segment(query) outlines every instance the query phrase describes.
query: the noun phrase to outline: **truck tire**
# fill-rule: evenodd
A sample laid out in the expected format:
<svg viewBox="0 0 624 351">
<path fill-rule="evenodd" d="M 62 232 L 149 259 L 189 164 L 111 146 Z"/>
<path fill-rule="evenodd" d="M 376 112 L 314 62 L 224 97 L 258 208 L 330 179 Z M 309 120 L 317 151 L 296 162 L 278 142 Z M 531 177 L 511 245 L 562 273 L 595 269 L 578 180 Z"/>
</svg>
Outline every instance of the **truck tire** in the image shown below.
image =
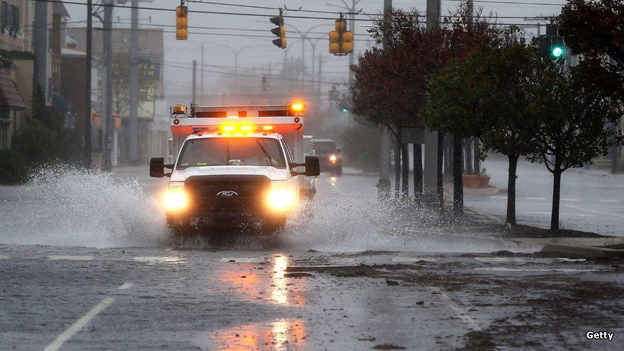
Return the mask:
<svg viewBox="0 0 624 351">
<path fill-rule="evenodd" d="M 286 221 L 287 220 L 286 216 L 281 216 L 277 217 L 268 217 L 263 220 L 261 224 L 261 230 L 263 235 L 270 235 L 274 234 L 285 227 Z"/>
<path fill-rule="evenodd" d="M 336 175 L 337 177 L 341 177 L 342 175 L 342 165 L 338 165 L 340 166 L 337 166 L 336 171 Z"/>
<path fill-rule="evenodd" d="M 174 236 L 179 237 L 184 237 L 193 236 L 194 232 L 193 228 L 188 219 L 175 219 L 171 217 L 167 216 L 167 225 L 171 230 Z"/>
</svg>

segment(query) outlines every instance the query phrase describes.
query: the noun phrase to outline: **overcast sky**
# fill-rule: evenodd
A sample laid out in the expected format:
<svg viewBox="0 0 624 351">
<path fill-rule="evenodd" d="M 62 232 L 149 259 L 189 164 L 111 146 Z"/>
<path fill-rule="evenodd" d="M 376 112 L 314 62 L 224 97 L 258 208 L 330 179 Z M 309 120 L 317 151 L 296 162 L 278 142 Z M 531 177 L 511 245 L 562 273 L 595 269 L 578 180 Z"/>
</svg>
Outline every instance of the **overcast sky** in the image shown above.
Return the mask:
<svg viewBox="0 0 624 351">
<path fill-rule="evenodd" d="M 214 44 L 228 45 L 236 50 L 246 46 L 252 46 L 242 50 L 238 58 L 239 72 L 246 68 L 268 66 L 270 61 L 274 69 L 280 65 L 284 57 L 284 52 L 271 43 L 272 38 L 217 35 L 213 34 L 231 34 L 265 36 L 271 36 L 270 29 L 274 27 L 267 18 L 278 13 L 277 8 L 285 6 L 289 9 L 299 9 L 313 11 L 331 11 L 337 14 L 289 11 L 286 15 L 313 17 L 322 17 L 326 19 L 295 19 L 286 17 L 285 22 L 296 27 L 303 32 L 311 30 L 309 37 L 316 38 L 323 37 L 316 46 L 316 58 L 321 53 L 324 58 L 323 72 L 325 81 L 346 81 L 348 69 L 348 58 L 329 55 L 327 47 L 328 43 L 326 32 L 333 28 L 333 20 L 345 5 L 339 0 L 257 0 L 253 1 L 226 0 L 207 3 L 192 2 L 188 4 L 189 10 L 189 41 L 175 41 L 175 33 L 165 33 L 165 65 L 191 67 L 193 60 L 201 61 L 201 43 L 205 42 L 205 65 L 221 66 L 209 68 L 216 71 L 234 68 L 234 55 L 229 49 Z M 565 0 L 485 0 L 475 2 L 475 8 L 481 7 L 486 14 L 491 12 L 501 17 L 529 17 L 558 15 Z M 139 10 L 141 26 L 154 28 L 159 25 L 175 25 L 175 11 Z M 170 93 L 174 90 L 188 89 L 189 85 L 176 83 L 182 81 L 190 82 L 191 70 L 165 66 L 165 93 Z M 301 57 L 301 42 L 296 42 L 299 36 L 292 27 L 286 26 L 289 45 L 288 57 L 292 56 L 296 59 Z M 383 0 L 360 0 L 355 7 L 366 13 L 377 14 L 383 10 Z M 174 9 L 180 4 L 179 0 L 154 0 L 152 1 L 141 1 L 140 5 L 145 7 Z M 65 4 L 71 16 L 70 22 L 83 21 L 86 17 L 86 5 Z M 406 9 L 415 8 L 424 14 L 426 10 L 426 0 L 403 1 L 393 1 L 393 7 Z M 115 27 L 129 27 L 130 9 L 114 8 L 114 18 L 121 20 Z M 442 14 L 446 14 L 460 3 L 456 0 L 447 0 L 442 2 Z M 502 18 L 497 22 L 506 23 L 536 23 L 535 20 L 526 21 L 521 18 Z M 226 12 L 240 14 L 259 14 L 267 17 L 258 16 L 232 15 L 205 13 L 193 13 L 193 11 Z M 219 5 L 214 3 L 249 5 L 275 8 L 273 9 L 255 9 L 242 7 Z M 363 35 L 369 22 L 356 22 L 355 32 Z M 312 45 L 306 40 L 306 65 L 310 65 Z M 366 49 L 366 43 L 358 41 L 355 45 L 355 51 L 360 52 Z M 215 78 L 215 73 L 206 73 L 206 79 Z M 70 23 L 70 26 L 84 26 L 84 23 Z M 228 28 L 238 28 L 251 30 L 223 30 Z M 86 0 L 71 0 L 75 2 L 86 3 Z M 218 29 L 192 28 L 195 27 L 212 27 Z M 176 29 L 167 27 L 164 31 L 173 31 Z M 345 0 L 350 6 L 353 0 Z M 96 19 L 93 25 L 100 26 Z M 356 39 L 366 39 L 357 35 Z"/>
</svg>

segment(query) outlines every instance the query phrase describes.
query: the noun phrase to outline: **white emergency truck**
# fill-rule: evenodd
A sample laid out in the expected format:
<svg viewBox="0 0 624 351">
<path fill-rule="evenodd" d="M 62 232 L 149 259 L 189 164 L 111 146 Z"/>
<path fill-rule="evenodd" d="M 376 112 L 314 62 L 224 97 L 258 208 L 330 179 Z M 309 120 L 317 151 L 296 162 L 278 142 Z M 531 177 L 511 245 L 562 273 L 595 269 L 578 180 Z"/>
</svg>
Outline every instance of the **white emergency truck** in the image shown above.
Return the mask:
<svg viewBox="0 0 624 351">
<path fill-rule="evenodd" d="M 312 199 L 316 193 L 315 180 L 320 172 L 318 156 L 304 156 L 304 120 L 306 105 L 298 101 L 281 106 L 226 106 L 204 107 L 191 105 L 190 112 L 183 104 L 172 107 L 171 144 L 173 152 L 172 163 L 165 164 L 164 158 L 152 158 L 150 164 L 150 177 L 170 177 L 168 190 L 163 200 L 168 223 L 176 235 L 187 235 L 206 227 L 231 226 L 243 223 L 258 223 L 264 233 L 272 233 L 284 226 L 288 215 L 303 199 Z M 169 174 L 164 169 L 172 169 Z"/>
</svg>

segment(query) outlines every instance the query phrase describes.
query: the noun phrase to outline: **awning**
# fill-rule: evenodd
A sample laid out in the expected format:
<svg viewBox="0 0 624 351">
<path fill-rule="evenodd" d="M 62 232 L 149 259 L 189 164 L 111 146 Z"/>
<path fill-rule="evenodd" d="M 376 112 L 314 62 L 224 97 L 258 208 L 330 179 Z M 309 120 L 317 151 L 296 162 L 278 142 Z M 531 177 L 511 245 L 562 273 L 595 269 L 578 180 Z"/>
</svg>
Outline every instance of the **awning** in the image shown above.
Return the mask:
<svg viewBox="0 0 624 351">
<path fill-rule="evenodd" d="M 8 73 L 4 68 L 0 68 L 0 107 L 7 107 L 11 109 L 25 109 L 26 107 L 25 103 L 18 90 L 15 83 L 12 79 Z"/>
</svg>

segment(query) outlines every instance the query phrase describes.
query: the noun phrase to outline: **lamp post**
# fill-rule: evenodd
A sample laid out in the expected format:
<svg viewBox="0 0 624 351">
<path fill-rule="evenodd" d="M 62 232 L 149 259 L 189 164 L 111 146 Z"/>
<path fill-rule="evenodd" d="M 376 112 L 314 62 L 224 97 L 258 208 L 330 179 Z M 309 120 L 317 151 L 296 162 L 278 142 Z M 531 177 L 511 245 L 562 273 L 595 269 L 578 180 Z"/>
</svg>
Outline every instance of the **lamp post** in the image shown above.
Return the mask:
<svg viewBox="0 0 624 351">
<path fill-rule="evenodd" d="M 305 33 L 301 32 L 298 28 L 292 25 L 287 23 L 286 26 L 288 26 L 296 30 L 301 37 L 302 45 L 302 69 L 301 84 L 303 85 L 304 84 L 305 74 L 304 76 L 305 70 L 305 41 L 306 39 L 311 41 L 312 40 L 308 38 L 308 35 L 313 29 L 324 26 L 329 26 L 326 24 L 322 24 L 314 26 L 308 29 Z M 313 49 L 316 44 L 316 42 L 313 47 Z M 314 55 L 313 58 L 314 60 Z"/>
<path fill-rule="evenodd" d="M 264 45 L 251 45 L 245 46 L 235 49 L 229 45 L 217 43 L 209 42 L 202 42 L 201 49 L 201 84 L 200 82 L 201 88 L 201 93 L 203 98 L 204 92 L 204 44 L 206 44 L 218 46 L 225 47 L 231 50 L 234 55 L 235 61 L 234 69 L 236 75 L 238 67 L 238 56 L 242 50 L 253 47 L 260 47 L 260 46 L 264 47 Z"/>
</svg>

